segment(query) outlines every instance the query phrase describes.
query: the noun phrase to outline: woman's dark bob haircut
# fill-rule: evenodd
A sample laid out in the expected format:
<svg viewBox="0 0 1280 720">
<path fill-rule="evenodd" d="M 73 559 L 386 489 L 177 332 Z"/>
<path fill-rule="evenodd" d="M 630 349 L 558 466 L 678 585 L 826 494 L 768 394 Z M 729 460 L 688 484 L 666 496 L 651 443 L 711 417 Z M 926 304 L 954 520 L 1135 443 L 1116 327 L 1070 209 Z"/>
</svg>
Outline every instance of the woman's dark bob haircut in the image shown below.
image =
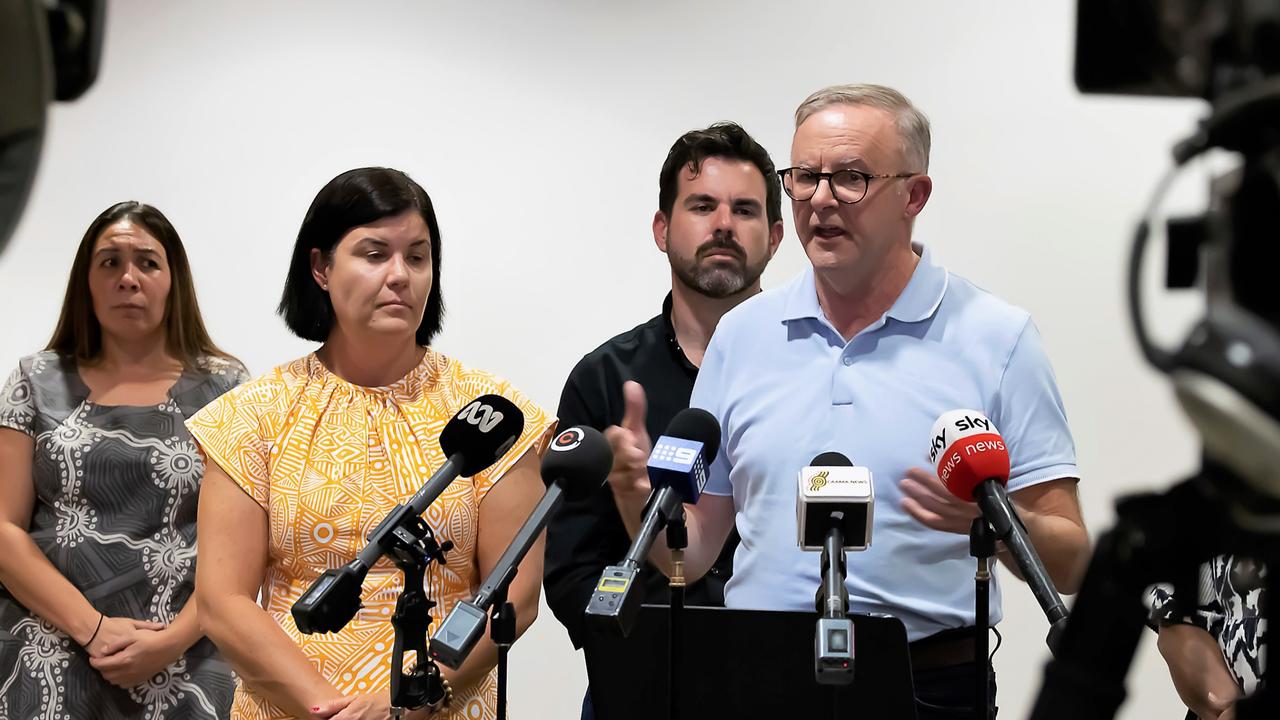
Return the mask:
<svg viewBox="0 0 1280 720">
<path fill-rule="evenodd" d="M 316 283 L 311 270 L 311 251 L 316 248 L 329 257 L 342 237 L 353 228 L 362 226 L 412 210 L 420 214 L 429 232 L 433 279 L 423 317 L 416 333 L 416 343 L 426 347 L 441 327 L 444 312 L 440 280 L 441 258 L 441 236 L 431 200 L 423 188 L 403 172 L 391 168 L 370 167 L 347 171 L 334 178 L 320 190 L 307 212 L 298 234 L 278 311 L 291 331 L 299 337 L 316 342 L 326 342 L 335 321 L 333 308 L 328 295 Z"/>
</svg>

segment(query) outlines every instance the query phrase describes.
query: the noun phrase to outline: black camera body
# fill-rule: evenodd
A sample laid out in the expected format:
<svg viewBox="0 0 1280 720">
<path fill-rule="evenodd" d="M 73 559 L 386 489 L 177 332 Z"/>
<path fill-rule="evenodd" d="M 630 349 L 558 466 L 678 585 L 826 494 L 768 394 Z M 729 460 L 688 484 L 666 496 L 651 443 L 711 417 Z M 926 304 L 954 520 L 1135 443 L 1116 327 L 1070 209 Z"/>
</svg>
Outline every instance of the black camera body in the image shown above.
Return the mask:
<svg viewBox="0 0 1280 720">
<path fill-rule="evenodd" d="M 1212 148 L 1238 153 L 1239 167 L 1212 180 L 1209 209 L 1201 216 L 1169 222 L 1166 285 L 1174 290 L 1203 285 L 1207 311 L 1177 350 L 1158 348 L 1147 333 L 1139 281 L 1152 221 L 1149 216 L 1137 227 L 1128 269 L 1130 316 L 1143 354 L 1154 367 L 1170 377 L 1178 399 L 1202 439 L 1202 469 L 1165 492 L 1123 497 L 1117 504 L 1116 525 L 1101 536 L 1033 710 L 1032 720 L 1113 718 L 1125 696 L 1124 680 L 1148 620 L 1141 596 L 1152 583 L 1171 582 L 1175 599 L 1198 597 L 1198 565 L 1218 555 L 1246 556 L 1280 569 L 1280 299 L 1273 278 L 1280 247 L 1280 3 L 1275 0 L 1079 0 L 1075 76 L 1081 92 L 1203 98 L 1211 110 L 1192 135 L 1174 148 L 1175 171 Z M 1235 704 L 1240 720 L 1280 717 L 1280 694 L 1264 684 L 1256 694 Z M 1280 598 L 1280 571 L 1266 575 L 1266 594 Z"/>
</svg>

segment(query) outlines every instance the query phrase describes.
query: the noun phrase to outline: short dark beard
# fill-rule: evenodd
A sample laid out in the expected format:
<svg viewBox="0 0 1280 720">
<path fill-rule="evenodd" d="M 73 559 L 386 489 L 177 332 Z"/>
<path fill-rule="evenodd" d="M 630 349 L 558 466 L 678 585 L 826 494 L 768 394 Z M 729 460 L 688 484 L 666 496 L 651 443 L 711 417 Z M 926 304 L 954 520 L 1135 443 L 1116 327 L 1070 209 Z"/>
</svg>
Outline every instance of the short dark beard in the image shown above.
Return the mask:
<svg viewBox="0 0 1280 720">
<path fill-rule="evenodd" d="M 745 252 L 739 244 L 728 236 L 718 235 L 710 241 L 699 247 L 693 259 L 687 262 L 670 254 L 668 256 L 674 274 L 682 284 L 700 294 L 713 299 L 720 299 L 734 295 L 755 284 L 762 274 L 768 261 L 767 255 L 757 266 L 749 266 Z M 721 249 L 732 250 L 739 260 L 739 266 L 732 268 L 722 266 L 702 267 L 700 260 L 708 254 Z"/>
</svg>

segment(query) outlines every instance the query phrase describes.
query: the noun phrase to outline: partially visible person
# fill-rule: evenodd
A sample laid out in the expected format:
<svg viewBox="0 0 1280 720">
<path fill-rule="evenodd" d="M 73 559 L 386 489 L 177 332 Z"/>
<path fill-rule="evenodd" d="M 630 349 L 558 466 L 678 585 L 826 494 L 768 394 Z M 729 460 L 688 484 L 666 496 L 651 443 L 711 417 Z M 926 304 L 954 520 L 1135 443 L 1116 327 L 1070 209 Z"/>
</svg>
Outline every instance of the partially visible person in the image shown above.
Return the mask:
<svg viewBox="0 0 1280 720">
<path fill-rule="evenodd" d="M 1221 554 L 1202 566 L 1197 597 L 1194 605 L 1180 602 L 1167 584 L 1155 585 L 1148 591 L 1149 623 L 1159 632 L 1158 647 L 1168 667 L 1176 690 L 1189 711 L 1187 717 L 1203 720 L 1235 720 L 1235 702 L 1242 696 L 1252 695 L 1260 686 L 1265 667 L 1264 655 L 1268 625 L 1264 617 L 1266 566 L 1249 558 Z"/>
<path fill-rule="evenodd" d="M 425 518 L 441 543 L 452 542 L 444 564 L 431 563 L 426 576 L 427 595 L 438 603 L 432 611 L 432 632 L 458 601 L 474 594 L 543 493 L 538 465 L 556 421 L 506 381 L 467 366 L 429 347 L 442 322 L 441 235 L 431 200 L 423 188 L 399 170 L 365 167 L 340 174 L 321 189 L 301 223 L 279 310 L 292 333 L 322 345 L 311 354 L 278 367 L 221 398 L 188 423 L 210 462 L 198 524 L 202 543 L 197 592 L 208 631 L 240 675 L 232 718 L 387 718 L 390 714 L 390 665 L 394 636 L 390 621 L 404 578 L 387 557 L 373 565 L 364 583 L 361 610 L 339 633 L 302 635 L 289 610 L 322 571 L 342 565 L 356 555 L 377 523 L 397 504 L 407 501 L 446 460 L 437 441 L 442 427 L 475 396 L 499 393 L 520 407 L 526 420 L 522 435 L 503 458 L 475 476 L 456 479 L 428 508 Z M 497 649 L 486 633 L 457 672 L 442 667 L 449 694 L 409 717 L 439 714 L 460 720 L 495 719 Z M 523 559 L 509 592 L 521 634 L 537 616 L 542 564 L 541 540 Z"/>
<path fill-rule="evenodd" d="M 76 252 L 57 326 L 46 350 L 21 359 L 0 396 L 0 678 L 0 718 L 223 718 L 228 713 L 234 685 L 230 668 L 202 633 L 194 599 L 197 499 L 205 464 L 183 421 L 247 377 L 242 364 L 213 344 L 202 321 L 187 257 L 176 230 L 158 209 L 138 202 L 122 202 L 107 209 L 90 224 Z"/>
<path fill-rule="evenodd" d="M 734 527 L 741 536 L 725 598 L 730 608 L 812 611 L 820 577 L 818 558 L 796 546 L 795 473 L 821 452 L 835 451 L 870 469 L 875 483 L 874 543 L 866 551 L 849 554 L 847 584 L 852 611 L 890 613 L 903 621 L 909 638 L 920 720 L 974 715 L 975 677 L 986 671 L 994 691 L 994 671 L 976 652 L 972 561 L 967 534 L 979 508 L 950 494 L 933 470 L 920 467 L 928 433 L 940 414 L 967 407 L 985 413 L 1003 433 L 1012 462 L 1008 491 L 1053 582 L 1064 592 L 1073 592 L 1088 553 L 1088 538 L 1080 511 L 1074 446 L 1052 370 L 1031 316 L 950 272 L 914 236 L 915 222 L 931 196 L 929 123 L 923 114 L 897 90 L 872 84 L 824 87 L 797 108 L 790 167 L 779 171 L 784 192 L 791 198 L 796 231 L 809 263 L 795 279 L 743 302 L 721 318 L 702 361 L 689 404 L 709 411 L 721 423 L 721 447 L 697 504 L 685 506 L 689 545 L 684 555 L 685 576 L 696 580 L 710 567 Z M 608 478 L 629 533 L 636 533 L 650 488 L 639 454 L 630 454 Z M 660 537 L 650 560 L 669 571 L 671 555 Z M 992 582 L 991 625 L 1001 620 L 1000 583 Z M 999 553 L 1003 565 L 1018 573 L 1007 551 Z"/>
<path fill-rule="evenodd" d="M 672 146 L 659 173 L 658 207 L 652 221 L 652 240 L 670 263 L 671 288 L 658 316 L 614 337 L 580 359 L 564 385 L 557 414 L 564 426 L 588 425 L 606 433 L 618 461 L 631 454 L 647 459 L 653 439 L 661 435 L 678 412 L 687 408 L 702 357 L 721 315 L 761 290 L 760 278 L 783 236 L 780 182 L 767 151 L 736 123 L 721 123 L 683 134 Z M 584 610 L 604 568 L 623 559 L 631 543 L 607 485 L 585 499 L 566 502 L 548 528 L 545 583 L 548 604 L 567 630 L 575 648 L 585 643 Z M 738 539 L 733 533 L 705 578 L 686 589 L 685 602 L 690 605 L 722 606 Z M 666 604 L 669 600 L 668 579 L 648 564 L 641 573 L 646 603 Z M 590 695 L 584 700 L 583 719 L 595 716 Z M 659 673 L 666 656 L 644 659 Z"/>
</svg>

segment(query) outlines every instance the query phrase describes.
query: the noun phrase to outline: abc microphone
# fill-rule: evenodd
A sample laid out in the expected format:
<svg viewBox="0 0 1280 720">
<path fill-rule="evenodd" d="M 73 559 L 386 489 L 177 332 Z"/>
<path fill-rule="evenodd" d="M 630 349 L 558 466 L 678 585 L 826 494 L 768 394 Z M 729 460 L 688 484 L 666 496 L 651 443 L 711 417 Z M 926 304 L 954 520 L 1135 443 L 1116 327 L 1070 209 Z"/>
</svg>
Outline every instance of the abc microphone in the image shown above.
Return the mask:
<svg viewBox="0 0 1280 720">
<path fill-rule="evenodd" d="M 1025 528 L 1009 500 L 1005 487 L 1009 477 L 1010 465 L 1007 447 L 992 422 L 980 412 L 972 410 L 955 410 L 943 414 L 933 426 L 928 457 L 942 482 L 953 495 L 965 501 L 976 501 L 995 534 L 1009 549 L 1021 573 L 1043 610 L 1050 624 L 1047 642 L 1051 650 L 1056 650 L 1058 639 L 1066 623 L 1067 612 L 1062 600 L 1029 539 Z"/>
<path fill-rule="evenodd" d="M 490 608 L 496 603 L 505 602 L 506 591 L 524 557 L 565 499 L 581 499 L 587 497 L 606 480 L 612 465 L 612 454 L 609 444 L 599 432 L 589 427 L 575 426 L 561 432 L 550 445 L 541 465 L 541 474 L 548 486 L 543 496 L 487 577 L 472 600 L 459 602 L 445 619 L 430 641 L 430 656 L 456 670 L 469 654 L 483 631 Z"/>
<path fill-rule="evenodd" d="M 798 543 L 803 551 L 821 551 L 822 583 L 815 598 L 819 614 L 815 634 L 815 679 L 820 685 L 849 685 L 853 681 L 854 629 L 848 613 L 846 550 L 865 550 L 870 544 L 874 493 L 870 470 L 855 466 L 841 453 L 827 452 L 816 457 L 799 473 L 797 499 Z"/>
<path fill-rule="evenodd" d="M 524 415 L 514 403 L 499 395 L 486 393 L 465 405 L 444 427 L 438 440 L 447 460 L 407 503 L 398 505 L 390 511 L 369 535 L 367 545 L 356 558 L 341 568 L 326 570 L 292 607 L 292 614 L 300 631 L 307 633 L 335 632 L 343 628 L 360 608 L 360 589 L 367 572 L 383 555 L 406 548 L 416 548 L 433 559 L 443 561 L 443 553 L 452 546 L 440 547 L 435 543 L 433 534 L 421 516 L 435 499 L 459 476 L 471 476 L 491 466 L 515 444 L 524 429 Z"/>
<path fill-rule="evenodd" d="M 629 633 L 643 600 L 643 588 L 636 580 L 658 534 L 676 513 L 683 511 L 683 503 L 696 503 L 707 480 L 707 469 L 719 450 L 720 428 L 713 415 L 699 408 L 687 408 L 678 413 L 655 443 L 647 464 L 649 477 L 653 490 L 646 507 L 641 527 L 622 563 L 605 568 L 586 608 L 586 622 L 605 630 L 620 630 L 624 636 Z"/>
</svg>

